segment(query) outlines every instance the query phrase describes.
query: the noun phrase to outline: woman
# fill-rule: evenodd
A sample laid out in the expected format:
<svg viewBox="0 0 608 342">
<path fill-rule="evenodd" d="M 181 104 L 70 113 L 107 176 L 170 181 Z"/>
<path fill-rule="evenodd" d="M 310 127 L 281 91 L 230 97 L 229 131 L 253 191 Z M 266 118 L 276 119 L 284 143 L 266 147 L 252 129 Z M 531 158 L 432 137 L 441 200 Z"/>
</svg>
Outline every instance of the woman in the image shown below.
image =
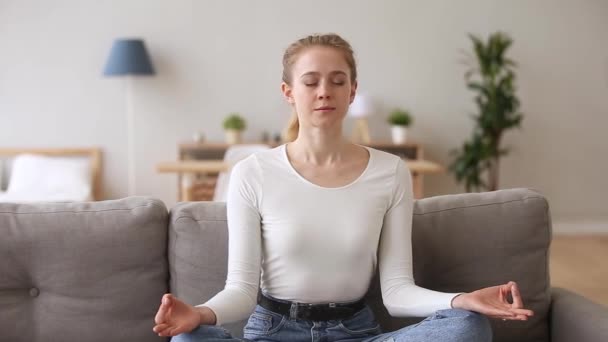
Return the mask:
<svg viewBox="0 0 608 342">
<path fill-rule="evenodd" d="M 468 293 L 441 293 L 416 286 L 413 279 L 411 237 L 413 199 L 410 173 L 403 161 L 397 156 L 348 142 L 342 135 L 342 123 L 356 92 L 357 78 L 354 56 L 350 45 L 336 34 L 308 36 L 292 44 L 284 53 L 282 93 L 295 112 L 288 131 L 289 143 L 253 155 L 234 166 L 228 191 L 227 210 L 229 233 L 229 260 L 227 281 L 224 290 L 202 305 L 193 307 L 166 293 L 162 298 L 153 329 L 159 336 L 177 336 L 174 341 L 238 340 L 218 326 L 250 317 L 243 333 L 246 339 L 256 341 L 386 341 L 491 341 L 492 335 L 487 316 L 507 320 L 525 320 L 534 313 L 524 308 L 517 285 L 513 282 Z M 382 333 L 371 310 L 362 299 L 378 266 L 384 305 L 392 316 L 430 316 L 421 323 L 388 333 Z M 513 299 L 512 305 L 506 300 L 510 293 Z"/>
</svg>

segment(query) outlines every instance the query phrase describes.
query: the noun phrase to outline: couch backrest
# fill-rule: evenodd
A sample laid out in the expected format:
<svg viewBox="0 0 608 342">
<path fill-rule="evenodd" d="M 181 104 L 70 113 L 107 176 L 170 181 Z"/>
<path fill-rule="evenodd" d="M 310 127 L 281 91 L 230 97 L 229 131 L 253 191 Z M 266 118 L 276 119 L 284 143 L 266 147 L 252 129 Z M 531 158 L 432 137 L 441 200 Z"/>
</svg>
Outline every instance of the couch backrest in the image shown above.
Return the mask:
<svg viewBox="0 0 608 342">
<path fill-rule="evenodd" d="M 158 308 L 162 294 L 168 291 L 167 240 L 168 215 L 166 207 L 161 201 L 139 197 L 100 202 L 72 203 L 0 204 L 0 341 L 63 341 L 160 341 L 152 329 L 154 316 Z"/>
<path fill-rule="evenodd" d="M 418 285 L 434 290 L 447 292 L 472 291 L 483 287 L 499 285 L 512 280 L 519 284 L 526 306 L 534 310 L 536 315 L 528 322 L 510 321 L 492 321 L 494 332 L 494 341 L 548 341 L 548 311 L 550 300 L 549 292 L 548 251 L 551 238 L 551 223 L 546 199 L 537 192 L 527 189 L 510 189 L 492 192 L 446 195 L 423 199 L 415 202 L 412 234 L 415 278 Z M 169 263 L 171 275 L 170 290 L 177 296 L 194 305 L 202 303 L 224 288 L 226 276 L 228 235 L 227 231 L 225 203 L 220 202 L 180 203 L 171 210 L 169 235 Z M 404 325 L 419 322 L 420 318 L 391 318 L 383 307 L 376 275 L 370 286 L 368 300 L 385 330 L 393 330 Z M 244 321 L 226 327 L 239 337 Z"/>
</svg>

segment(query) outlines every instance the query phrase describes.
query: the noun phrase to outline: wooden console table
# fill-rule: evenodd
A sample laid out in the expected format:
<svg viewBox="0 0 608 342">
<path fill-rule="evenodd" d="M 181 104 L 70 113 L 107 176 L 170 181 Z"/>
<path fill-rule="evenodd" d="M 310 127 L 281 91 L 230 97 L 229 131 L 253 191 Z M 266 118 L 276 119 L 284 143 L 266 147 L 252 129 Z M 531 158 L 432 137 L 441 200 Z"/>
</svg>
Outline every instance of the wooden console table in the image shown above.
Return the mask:
<svg viewBox="0 0 608 342">
<path fill-rule="evenodd" d="M 184 143 L 179 145 L 179 161 L 157 163 L 157 171 L 163 173 L 178 173 L 178 201 L 208 201 L 213 199 L 213 193 L 218 174 L 228 170 L 231 166 L 223 161 L 223 155 L 230 145 L 223 143 Z M 427 174 L 440 173 L 444 171 L 442 165 L 423 159 L 423 150 L 421 146 L 415 143 L 397 144 L 377 142 L 369 144 L 367 146 L 388 152 L 399 156 L 404 159 L 412 175 L 414 198 L 424 198 L 423 185 L 423 176 Z M 279 144 L 267 144 L 271 147 L 275 147 Z"/>
</svg>

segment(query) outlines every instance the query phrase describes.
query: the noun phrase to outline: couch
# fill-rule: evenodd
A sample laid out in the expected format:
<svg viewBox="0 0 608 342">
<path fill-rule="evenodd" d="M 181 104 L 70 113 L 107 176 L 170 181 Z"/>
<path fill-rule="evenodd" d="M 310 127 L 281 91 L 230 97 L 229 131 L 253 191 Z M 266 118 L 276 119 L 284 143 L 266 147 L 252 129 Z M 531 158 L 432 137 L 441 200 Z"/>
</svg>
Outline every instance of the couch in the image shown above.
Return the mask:
<svg viewBox="0 0 608 342">
<path fill-rule="evenodd" d="M 202 303 L 223 288 L 226 274 L 228 240 L 225 202 L 199 202 L 179 203 L 168 212 L 162 201 L 145 197 L 130 197 L 123 199 L 97 202 L 51 203 L 0 203 L 0 341 L 63 341 L 164 341 L 152 332 L 153 319 L 163 293 L 170 291 L 192 305 Z M 547 200 L 538 192 L 528 189 L 510 189 L 491 192 L 437 196 L 416 201 L 413 220 L 414 272 L 418 285 L 441 291 L 469 291 L 514 280 L 518 282 L 526 305 L 537 314 L 527 322 L 491 320 L 495 341 L 546 341 L 565 342 L 608 341 L 608 309 L 567 290 L 551 287 L 548 269 L 551 238 L 551 218 Z M 392 318 L 383 308 L 376 274 L 366 297 L 386 331 L 419 321 L 423 318 Z M 244 322 L 225 326 L 238 336 Z"/>
</svg>

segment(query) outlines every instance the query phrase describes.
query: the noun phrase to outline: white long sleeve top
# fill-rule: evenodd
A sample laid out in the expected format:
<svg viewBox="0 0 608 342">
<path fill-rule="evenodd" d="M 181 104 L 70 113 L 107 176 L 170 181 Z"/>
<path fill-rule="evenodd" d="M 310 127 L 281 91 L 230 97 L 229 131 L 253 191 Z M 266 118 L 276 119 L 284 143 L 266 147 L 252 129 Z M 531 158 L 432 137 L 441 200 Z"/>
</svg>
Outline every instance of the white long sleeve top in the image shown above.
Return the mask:
<svg viewBox="0 0 608 342">
<path fill-rule="evenodd" d="M 246 319 L 254 310 L 259 287 L 272 297 L 304 303 L 338 303 L 358 300 L 365 295 L 377 266 L 379 270 L 383 302 L 391 316 L 428 316 L 437 310 L 450 308 L 451 300 L 459 293 L 443 293 L 422 288 L 414 284 L 411 240 L 413 201 L 411 175 L 405 163 L 397 156 L 367 147 L 370 155 L 367 167 L 356 180 L 345 186 L 330 188 L 317 185 L 302 177 L 292 166 L 287 156 L 286 144 L 254 154 L 236 164 L 232 169 L 227 196 L 227 218 L 229 233 L 229 247 L 228 270 L 225 288 L 201 306 L 208 306 L 216 315 L 218 325 Z"/>
</svg>

